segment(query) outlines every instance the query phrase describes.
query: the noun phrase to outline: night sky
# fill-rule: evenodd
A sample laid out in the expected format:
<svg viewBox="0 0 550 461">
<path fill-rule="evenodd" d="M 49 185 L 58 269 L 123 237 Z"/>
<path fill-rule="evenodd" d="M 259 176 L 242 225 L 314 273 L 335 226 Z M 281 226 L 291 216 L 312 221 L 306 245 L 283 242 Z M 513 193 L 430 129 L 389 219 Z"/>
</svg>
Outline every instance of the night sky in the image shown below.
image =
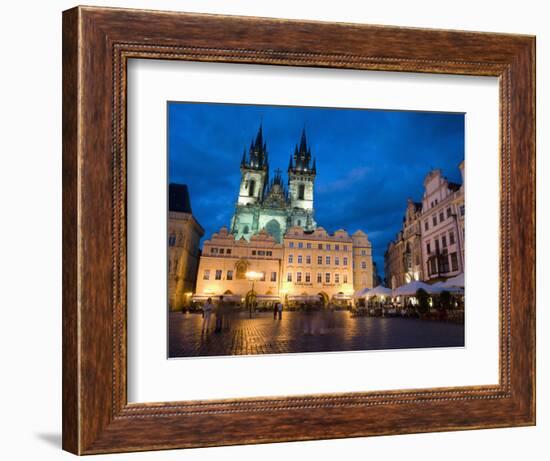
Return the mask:
<svg viewBox="0 0 550 461">
<path fill-rule="evenodd" d="M 464 114 L 372 110 L 169 102 L 168 107 L 168 126 L 169 182 L 188 184 L 193 213 L 206 232 L 203 241 L 224 225 L 229 227 L 240 185 L 240 163 L 243 151 L 255 137 L 261 121 L 269 155 L 270 179 L 276 167 L 282 170 L 285 183 L 289 159 L 304 127 L 312 154 L 317 160 L 314 202 L 316 223 L 331 232 L 343 228 L 351 234 L 358 229 L 365 230 L 372 244 L 374 260 L 382 277 L 384 253 L 388 243 L 400 229 L 408 197 L 420 202 L 422 198 L 424 176 L 433 168 L 439 168 L 450 181 L 461 182 L 458 165 L 464 158 Z"/>
</svg>

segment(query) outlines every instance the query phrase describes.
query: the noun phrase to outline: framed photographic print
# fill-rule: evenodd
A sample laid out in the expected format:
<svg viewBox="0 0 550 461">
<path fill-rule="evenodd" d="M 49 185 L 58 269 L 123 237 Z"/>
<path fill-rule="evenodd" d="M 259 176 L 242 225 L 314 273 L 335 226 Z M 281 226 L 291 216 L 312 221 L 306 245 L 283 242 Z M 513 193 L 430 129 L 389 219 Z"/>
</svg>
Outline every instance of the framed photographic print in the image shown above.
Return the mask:
<svg viewBox="0 0 550 461">
<path fill-rule="evenodd" d="M 527 36 L 85 7 L 77 7 L 63 13 L 63 447 L 71 453 L 85 454 L 530 425 L 535 423 L 535 129 L 534 37 Z"/>
</svg>

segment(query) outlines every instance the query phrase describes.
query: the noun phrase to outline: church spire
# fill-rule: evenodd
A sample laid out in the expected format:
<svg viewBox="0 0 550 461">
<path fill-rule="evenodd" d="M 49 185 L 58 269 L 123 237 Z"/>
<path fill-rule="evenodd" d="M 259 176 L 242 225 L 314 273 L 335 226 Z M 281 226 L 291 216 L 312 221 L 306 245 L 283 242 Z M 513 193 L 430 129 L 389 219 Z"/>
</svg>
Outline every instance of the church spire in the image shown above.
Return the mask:
<svg viewBox="0 0 550 461">
<path fill-rule="evenodd" d="M 243 154 L 241 162 L 241 166 L 245 166 L 246 164 L 246 146 L 243 150 Z"/>
</svg>

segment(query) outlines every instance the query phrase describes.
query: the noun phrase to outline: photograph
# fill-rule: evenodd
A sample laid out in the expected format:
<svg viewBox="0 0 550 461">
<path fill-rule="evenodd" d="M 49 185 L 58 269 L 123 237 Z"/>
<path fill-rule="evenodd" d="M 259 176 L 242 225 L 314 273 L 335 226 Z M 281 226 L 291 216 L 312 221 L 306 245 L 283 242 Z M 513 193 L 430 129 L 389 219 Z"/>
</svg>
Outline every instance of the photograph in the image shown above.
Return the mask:
<svg viewBox="0 0 550 461">
<path fill-rule="evenodd" d="M 465 192 L 464 187 L 465 113 L 322 107 L 310 107 L 171 101 L 167 103 L 168 206 L 167 217 L 168 358 L 408 349 L 465 347 Z"/>
</svg>

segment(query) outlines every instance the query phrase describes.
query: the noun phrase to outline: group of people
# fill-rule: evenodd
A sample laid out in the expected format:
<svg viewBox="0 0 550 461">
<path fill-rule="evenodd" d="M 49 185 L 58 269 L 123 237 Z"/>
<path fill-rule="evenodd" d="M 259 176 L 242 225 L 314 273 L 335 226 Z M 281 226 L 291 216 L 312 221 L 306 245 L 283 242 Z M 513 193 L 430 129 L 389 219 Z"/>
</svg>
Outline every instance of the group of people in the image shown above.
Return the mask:
<svg viewBox="0 0 550 461">
<path fill-rule="evenodd" d="M 279 320 L 282 320 L 283 304 L 279 302 L 276 302 L 273 307 L 273 317 L 275 321 L 278 317 Z"/>
<path fill-rule="evenodd" d="M 210 329 L 210 323 L 213 313 L 215 317 L 215 322 L 214 333 L 220 333 L 225 327 L 225 329 L 229 328 L 229 320 L 232 309 L 231 304 L 224 301 L 224 297 L 220 295 L 218 304 L 213 304 L 212 298 L 208 298 L 202 309 L 203 315 L 202 330 L 202 334 L 208 333 Z"/>
</svg>

